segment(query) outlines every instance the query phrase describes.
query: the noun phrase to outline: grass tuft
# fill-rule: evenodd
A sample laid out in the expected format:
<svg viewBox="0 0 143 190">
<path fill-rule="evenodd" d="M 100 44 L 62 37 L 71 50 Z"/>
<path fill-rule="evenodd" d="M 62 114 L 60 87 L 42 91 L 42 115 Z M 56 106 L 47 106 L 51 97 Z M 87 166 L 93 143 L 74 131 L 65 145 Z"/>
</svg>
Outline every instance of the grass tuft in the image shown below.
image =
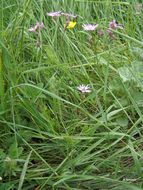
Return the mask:
<svg viewBox="0 0 143 190">
<path fill-rule="evenodd" d="M 103 1 L 93 0 L 26 0 L 22 1 L 12 0 L 0 0 L 0 129 L 0 190 L 32 190 L 92 190 L 105 190 L 109 189 L 118 190 L 143 190 L 143 145 L 143 82 L 142 78 L 143 70 L 142 62 L 143 58 L 143 4 L 137 0 L 127 1 L 115 1 L 107 0 Z M 86 24 L 99 25 L 94 31 L 84 30 L 82 26 Z M 60 11 L 64 13 L 57 17 L 50 17 L 46 13 Z M 68 18 L 67 13 L 72 14 Z"/>
</svg>

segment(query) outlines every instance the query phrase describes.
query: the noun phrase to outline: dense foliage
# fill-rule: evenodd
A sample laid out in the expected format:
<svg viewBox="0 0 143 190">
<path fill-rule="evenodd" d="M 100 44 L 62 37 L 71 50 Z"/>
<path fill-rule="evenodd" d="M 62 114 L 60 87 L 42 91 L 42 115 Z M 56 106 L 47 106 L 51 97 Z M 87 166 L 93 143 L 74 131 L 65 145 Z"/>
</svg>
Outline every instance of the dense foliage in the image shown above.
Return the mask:
<svg viewBox="0 0 143 190">
<path fill-rule="evenodd" d="M 0 130 L 0 190 L 42 190 L 105 190 L 109 189 L 118 190 L 141 190 L 143 186 L 143 100 L 143 27 L 142 23 L 143 17 L 143 5 L 135 0 L 130 1 L 110 0 L 101 1 L 91 0 L 0 0 Z M 60 11 L 58 16 L 49 16 L 54 11 Z"/>
</svg>

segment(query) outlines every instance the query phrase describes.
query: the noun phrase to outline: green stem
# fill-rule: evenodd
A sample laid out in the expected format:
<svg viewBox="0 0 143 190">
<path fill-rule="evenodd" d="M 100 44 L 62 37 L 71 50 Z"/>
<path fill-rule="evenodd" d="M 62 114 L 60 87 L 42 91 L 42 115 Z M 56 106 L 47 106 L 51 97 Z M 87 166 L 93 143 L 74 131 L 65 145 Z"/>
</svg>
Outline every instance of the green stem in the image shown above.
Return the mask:
<svg viewBox="0 0 143 190">
<path fill-rule="evenodd" d="M 3 73 L 3 66 L 2 55 L 2 51 L 0 48 L 0 101 L 2 108 L 4 104 L 4 86 Z"/>
</svg>

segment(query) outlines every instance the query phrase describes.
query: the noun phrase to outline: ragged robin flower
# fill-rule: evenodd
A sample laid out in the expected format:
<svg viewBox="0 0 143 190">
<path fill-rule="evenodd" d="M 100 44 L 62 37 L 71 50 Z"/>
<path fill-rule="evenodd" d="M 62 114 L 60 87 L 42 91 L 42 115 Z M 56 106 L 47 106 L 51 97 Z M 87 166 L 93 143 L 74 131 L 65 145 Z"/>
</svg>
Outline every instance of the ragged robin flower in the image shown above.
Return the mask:
<svg viewBox="0 0 143 190">
<path fill-rule="evenodd" d="M 91 91 L 90 86 L 88 85 L 82 85 L 84 84 L 80 85 L 76 88 L 82 93 L 90 93 Z"/>
<path fill-rule="evenodd" d="M 123 29 L 124 29 L 124 26 L 121 24 L 119 24 L 114 20 L 110 22 L 109 25 L 109 29 L 108 27 L 107 32 L 109 35 L 110 39 L 115 39 L 115 35 L 114 35 L 112 30 Z"/>
<path fill-rule="evenodd" d="M 104 35 L 104 31 L 101 29 L 100 28 L 97 32 L 97 34 L 99 37 L 103 37 Z"/>
<path fill-rule="evenodd" d="M 47 13 L 47 16 L 49 16 L 53 18 L 61 16 L 61 11 L 57 11 L 55 12 L 51 12 Z"/>
<path fill-rule="evenodd" d="M 34 33 L 38 30 L 40 30 L 44 28 L 44 26 L 43 22 L 41 23 L 37 22 L 36 25 L 28 29 L 29 32 L 34 32 Z"/>
<path fill-rule="evenodd" d="M 78 16 L 73 14 L 67 13 L 61 13 L 61 15 L 65 16 L 67 18 L 71 18 L 76 19 L 77 17 Z"/>
<path fill-rule="evenodd" d="M 92 31 L 96 30 L 96 29 L 98 26 L 98 24 L 83 24 L 82 26 L 85 31 Z"/>
<path fill-rule="evenodd" d="M 122 24 L 119 24 L 114 20 L 110 22 L 109 25 L 109 29 L 123 29 L 124 28 Z"/>
</svg>

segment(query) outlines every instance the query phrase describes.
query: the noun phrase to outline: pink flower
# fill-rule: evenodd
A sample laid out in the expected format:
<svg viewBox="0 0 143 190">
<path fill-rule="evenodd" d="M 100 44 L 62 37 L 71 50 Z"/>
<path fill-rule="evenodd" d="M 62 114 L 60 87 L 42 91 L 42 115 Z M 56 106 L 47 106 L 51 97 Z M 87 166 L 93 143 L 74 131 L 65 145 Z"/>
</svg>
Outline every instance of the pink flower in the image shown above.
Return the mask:
<svg viewBox="0 0 143 190">
<path fill-rule="evenodd" d="M 83 24 L 82 26 L 85 31 L 92 31 L 96 30 L 96 29 L 98 26 L 98 24 Z"/>
<path fill-rule="evenodd" d="M 84 84 L 80 85 L 76 88 L 82 93 L 90 93 L 91 91 L 90 87 L 88 86 L 90 85 L 82 85 Z"/>
<path fill-rule="evenodd" d="M 44 28 L 44 26 L 43 22 L 41 23 L 37 22 L 36 25 L 28 29 L 29 32 L 37 32 L 35 31 L 40 30 Z"/>
<path fill-rule="evenodd" d="M 77 15 L 75 15 L 68 13 L 62 13 L 60 14 L 70 18 L 77 18 Z"/>
<path fill-rule="evenodd" d="M 115 37 L 115 36 L 110 28 L 108 28 L 107 31 L 109 35 L 110 39 L 114 39 Z"/>
<path fill-rule="evenodd" d="M 97 35 L 100 37 L 104 36 L 104 31 L 101 29 L 100 28 L 97 32 Z"/>
<path fill-rule="evenodd" d="M 115 35 L 114 35 L 112 30 L 121 29 L 123 29 L 124 28 L 122 24 L 116 24 L 118 23 L 114 20 L 109 23 L 109 28 L 107 30 L 108 33 L 110 38 L 113 39 L 115 38 Z"/>
<path fill-rule="evenodd" d="M 109 24 L 109 28 L 112 29 L 123 29 L 124 28 L 122 24 L 117 24 L 115 20 L 111 21 Z"/>
<path fill-rule="evenodd" d="M 58 12 L 51 12 L 47 13 L 47 16 L 53 17 L 57 17 L 61 16 L 61 11 L 56 11 Z"/>
</svg>

